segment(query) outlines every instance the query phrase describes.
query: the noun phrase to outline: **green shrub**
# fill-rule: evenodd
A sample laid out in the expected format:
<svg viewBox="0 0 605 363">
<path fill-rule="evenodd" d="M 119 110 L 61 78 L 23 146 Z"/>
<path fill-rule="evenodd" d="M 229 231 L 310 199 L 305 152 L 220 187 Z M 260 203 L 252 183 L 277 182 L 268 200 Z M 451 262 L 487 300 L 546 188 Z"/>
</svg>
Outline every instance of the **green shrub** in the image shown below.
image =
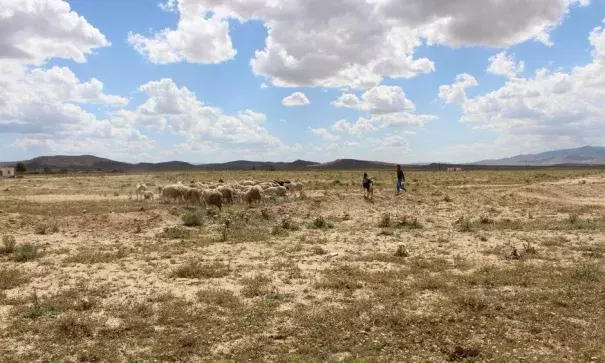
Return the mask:
<svg viewBox="0 0 605 363">
<path fill-rule="evenodd" d="M 379 221 L 378 227 L 382 228 L 386 228 L 390 226 L 391 221 L 390 214 L 386 213 L 384 213 L 381 218 L 380 223 Z"/>
<path fill-rule="evenodd" d="M 332 228 L 334 227 L 333 224 L 326 220 L 325 219 L 323 216 L 319 216 L 314 219 L 312 224 L 312 228 L 319 229 L 323 229 Z"/>
<path fill-rule="evenodd" d="M 41 256 L 41 254 L 39 251 L 39 246 L 29 243 L 24 244 L 20 245 L 13 259 L 18 262 L 25 262 L 33 260 Z"/>
<path fill-rule="evenodd" d="M 203 212 L 199 210 L 191 210 L 186 212 L 181 216 L 181 217 L 183 224 L 190 227 L 194 226 L 198 226 L 202 225 L 204 216 Z"/>
</svg>

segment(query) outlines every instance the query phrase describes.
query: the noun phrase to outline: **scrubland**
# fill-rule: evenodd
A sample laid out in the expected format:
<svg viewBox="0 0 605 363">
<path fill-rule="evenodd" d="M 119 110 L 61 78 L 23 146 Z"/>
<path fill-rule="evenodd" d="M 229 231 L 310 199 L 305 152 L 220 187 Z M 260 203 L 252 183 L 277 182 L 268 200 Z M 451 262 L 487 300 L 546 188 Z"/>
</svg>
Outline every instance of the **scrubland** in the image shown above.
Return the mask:
<svg viewBox="0 0 605 363">
<path fill-rule="evenodd" d="M 433 362 L 456 361 L 495 362 L 605 362 L 605 173 L 587 170 L 549 171 L 466 172 L 407 172 L 407 192 L 396 196 L 394 172 L 368 172 L 376 182 L 374 200 L 364 200 L 360 185 L 362 172 L 214 172 L 107 175 L 37 176 L 0 181 L 0 362 Z M 135 201 L 135 185 L 145 182 L 150 188 L 180 181 L 213 181 L 293 179 L 304 182 L 304 193 L 284 198 L 266 198 L 260 206 L 228 205 L 222 210 L 160 201 Z"/>
</svg>

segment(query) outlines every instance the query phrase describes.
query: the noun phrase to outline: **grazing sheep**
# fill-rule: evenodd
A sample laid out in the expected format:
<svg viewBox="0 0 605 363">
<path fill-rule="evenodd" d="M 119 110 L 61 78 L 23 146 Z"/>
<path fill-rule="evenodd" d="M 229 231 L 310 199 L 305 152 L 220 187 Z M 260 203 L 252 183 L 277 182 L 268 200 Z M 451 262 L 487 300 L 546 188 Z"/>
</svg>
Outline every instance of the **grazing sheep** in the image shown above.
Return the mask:
<svg viewBox="0 0 605 363">
<path fill-rule="evenodd" d="M 202 204 L 203 200 L 203 191 L 199 189 L 195 188 L 191 188 L 187 190 L 186 199 L 188 202 L 198 204 Z"/>
<path fill-rule="evenodd" d="M 143 193 L 144 199 L 145 200 L 154 200 L 154 193 L 151 191 L 146 191 Z"/>
<path fill-rule="evenodd" d="M 222 192 L 223 197 L 227 203 L 233 204 L 234 190 L 228 187 L 222 186 L 217 189 L 221 194 Z"/>
<path fill-rule="evenodd" d="M 250 205 L 256 202 L 260 203 L 261 199 L 261 193 L 262 189 L 260 187 L 256 186 L 255 186 L 246 191 L 243 197 L 245 202 L 249 204 Z"/>
<path fill-rule="evenodd" d="M 175 185 L 168 185 L 163 187 L 162 189 L 162 193 L 161 195 L 164 200 L 172 200 L 176 201 L 182 198 L 182 190 L 178 184 L 173 184 Z"/>
<path fill-rule="evenodd" d="M 219 210 L 222 210 L 222 204 L 223 194 L 217 191 L 212 190 L 208 190 L 203 192 L 204 199 L 207 205 L 213 205 L 219 208 Z"/>
<path fill-rule="evenodd" d="M 287 197 L 287 190 L 285 187 L 279 186 L 277 187 L 272 187 L 264 190 L 264 193 L 278 197 L 283 197 L 285 200 Z"/>
<path fill-rule="evenodd" d="M 135 191 L 137 199 L 138 201 L 142 196 L 143 198 L 144 194 L 148 189 L 146 185 L 144 184 L 138 184 Z"/>
</svg>

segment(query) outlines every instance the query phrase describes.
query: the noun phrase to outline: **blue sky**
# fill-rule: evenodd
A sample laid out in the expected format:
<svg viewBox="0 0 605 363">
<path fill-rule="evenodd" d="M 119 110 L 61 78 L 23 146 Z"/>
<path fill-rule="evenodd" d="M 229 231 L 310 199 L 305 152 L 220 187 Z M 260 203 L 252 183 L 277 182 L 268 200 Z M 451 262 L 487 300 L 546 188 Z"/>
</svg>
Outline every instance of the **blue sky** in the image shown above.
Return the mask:
<svg viewBox="0 0 605 363">
<path fill-rule="evenodd" d="M 605 144 L 605 0 L 532 0 L 516 2 L 462 0 L 436 6 L 427 1 L 363 0 L 294 0 L 279 2 L 264 0 L 152 0 L 128 1 L 0 0 L 4 33 L 0 35 L 0 141 L 0 160 L 18 160 L 49 154 L 91 154 L 127 161 L 155 161 L 178 160 L 200 163 L 240 159 L 329 161 L 338 158 L 358 158 L 406 163 L 431 161 L 464 162 L 568 147 Z"/>
</svg>

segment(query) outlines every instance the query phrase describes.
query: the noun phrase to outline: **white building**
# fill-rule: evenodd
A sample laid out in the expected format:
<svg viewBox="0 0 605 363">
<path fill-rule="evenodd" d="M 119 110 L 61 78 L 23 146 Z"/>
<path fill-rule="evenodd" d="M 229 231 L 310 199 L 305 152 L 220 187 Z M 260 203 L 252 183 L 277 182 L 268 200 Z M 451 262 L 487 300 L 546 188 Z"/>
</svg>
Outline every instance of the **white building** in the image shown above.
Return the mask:
<svg viewBox="0 0 605 363">
<path fill-rule="evenodd" d="M 1 166 L 0 167 L 0 178 L 11 177 L 15 175 L 15 167 Z"/>
</svg>

